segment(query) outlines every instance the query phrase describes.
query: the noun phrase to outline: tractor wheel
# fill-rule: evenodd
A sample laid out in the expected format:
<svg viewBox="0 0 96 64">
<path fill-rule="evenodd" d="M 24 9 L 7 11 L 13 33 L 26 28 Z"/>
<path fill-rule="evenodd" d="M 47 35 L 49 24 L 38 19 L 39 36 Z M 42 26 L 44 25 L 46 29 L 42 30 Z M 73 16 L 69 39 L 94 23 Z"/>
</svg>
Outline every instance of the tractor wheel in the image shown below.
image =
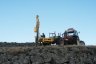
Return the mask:
<svg viewBox="0 0 96 64">
<path fill-rule="evenodd" d="M 62 47 L 64 45 L 64 41 L 61 41 L 60 44 Z"/>
<path fill-rule="evenodd" d="M 80 45 L 80 41 L 78 39 L 77 41 L 77 45 Z"/>
<path fill-rule="evenodd" d="M 64 41 L 64 45 L 69 45 L 67 41 Z"/>
<path fill-rule="evenodd" d="M 84 41 L 80 41 L 80 45 L 85 45 L 85 42 Z"/>
<path fill-rule="evenodd" d="M 42 43 L 44 46 L 51 45 L 50 43 Z"/>
</svg>

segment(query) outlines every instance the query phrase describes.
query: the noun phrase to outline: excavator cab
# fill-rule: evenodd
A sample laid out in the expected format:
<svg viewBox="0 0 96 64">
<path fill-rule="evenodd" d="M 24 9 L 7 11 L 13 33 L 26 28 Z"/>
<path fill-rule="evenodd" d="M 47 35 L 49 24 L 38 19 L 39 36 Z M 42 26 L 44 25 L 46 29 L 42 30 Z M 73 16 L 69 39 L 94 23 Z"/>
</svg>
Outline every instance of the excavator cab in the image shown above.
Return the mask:
<svg viewBox="0 0 96 64">
<path fill-rule="evenodd" d="M 43 37 L 39 38 L 39 42 L 43 44 L 44 45 L 48 45 L 53 43 L 54 42 L 54 38 L 56 34 L 54 33 L 49 33 L 49 37 Z"/>
<path fill-rule="evenodd" d="M 61 40 L 60 36 L 56 36 L 56 33 L 49 33 L 49 37 L 44 38 L 40 38 L 39 41 L 42 42 L 43 45 L 47 45 L 50 44 L 48 45 L 52 44 L 56 44 L 54 43 L 59 44 L 60 44 L 60 40 Z"/>
<path fill-rule="evenodd" d="M 49 38 L 55 38 L 56 37 L 56 33 L 49 33 Z"/>
</svg>

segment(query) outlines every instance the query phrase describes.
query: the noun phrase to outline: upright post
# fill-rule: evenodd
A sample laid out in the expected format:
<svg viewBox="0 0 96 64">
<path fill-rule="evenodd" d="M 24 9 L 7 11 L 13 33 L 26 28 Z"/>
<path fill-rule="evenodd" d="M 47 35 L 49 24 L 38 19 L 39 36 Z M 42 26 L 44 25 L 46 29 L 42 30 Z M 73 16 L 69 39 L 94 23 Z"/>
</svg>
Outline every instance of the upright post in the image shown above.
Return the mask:
<svg viewBox="0 0 96 64">
<path fill-rule="evenodd" d="M 38 44 L 39 32 L 39 27 L 40 23 L 39 20 L 39 16 L 37 14 L 36 19 L 36 25 L 34 33 L 35 32 L 36 32 L 36 36 L 35 38 L 36 46 Z"/>
</svg>

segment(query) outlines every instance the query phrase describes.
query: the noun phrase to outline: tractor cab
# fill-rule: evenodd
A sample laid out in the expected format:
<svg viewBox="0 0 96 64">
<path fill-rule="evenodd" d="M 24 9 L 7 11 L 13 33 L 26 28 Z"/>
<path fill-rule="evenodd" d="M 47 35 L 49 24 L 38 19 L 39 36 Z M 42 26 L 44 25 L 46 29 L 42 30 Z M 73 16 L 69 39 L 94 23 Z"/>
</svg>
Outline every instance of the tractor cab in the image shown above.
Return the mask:
<svg viewBox="0 0 96 64">
<path fill-rule="evenodd" d="M 67 36 L 72 36 L 76 34 L 73 32 L 67 32 Z"/>
<path fill-rule="evenodd" d="M 64 32 L 64 35 L 68 37 L 74 36 L 78 36 L 78 32 L 74 29 L 72 28 L 70 28 Z"/>
<path fill-rule="evenodd" d="M 67 44 L 77 44 L 77 41 L 79 41 L 79 38 L 78 33 L 75 29 L 71 28 L 67 29 L 64 33 L 64 42 Z"/>
</svg>

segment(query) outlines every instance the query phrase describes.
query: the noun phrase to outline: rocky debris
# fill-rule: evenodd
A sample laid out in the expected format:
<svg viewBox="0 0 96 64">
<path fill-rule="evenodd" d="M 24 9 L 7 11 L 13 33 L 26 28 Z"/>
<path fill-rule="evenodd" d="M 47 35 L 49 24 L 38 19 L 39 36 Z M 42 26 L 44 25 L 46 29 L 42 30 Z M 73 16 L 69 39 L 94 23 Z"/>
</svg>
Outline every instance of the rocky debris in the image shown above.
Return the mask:
<svg viewBox="0 0 96 64">
<path fill-rule="evenodd" d="M 19 47 L 26 46 L 32 46 L 37 45 L 33 42 L 29 42 L 23 43 L 11 42 L 0 42 L 0 47 L 14 47 L 21 46 Z"/>
<path fill-rule="evenodd" d="M 94 46 L 36 46 L 38 47 L 34 46 L 29 47 L 29 46 L 18 47 L 14 46 L 16 47 L 0 47 L 0 64 L 96 64 L 96 47 Z"/>
</svg>

